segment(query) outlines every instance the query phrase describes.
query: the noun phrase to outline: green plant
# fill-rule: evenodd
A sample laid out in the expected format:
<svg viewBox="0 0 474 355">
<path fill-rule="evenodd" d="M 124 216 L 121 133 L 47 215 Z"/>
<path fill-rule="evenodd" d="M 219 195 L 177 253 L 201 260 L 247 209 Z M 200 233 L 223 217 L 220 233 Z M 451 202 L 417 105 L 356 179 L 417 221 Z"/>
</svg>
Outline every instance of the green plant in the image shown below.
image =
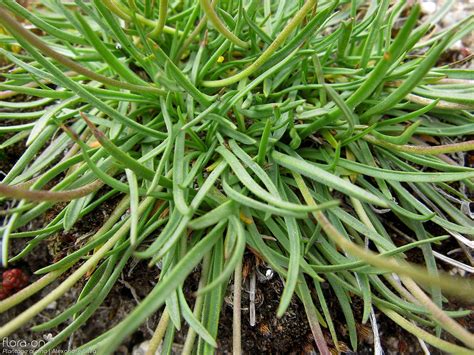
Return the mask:
<svg viewBox="0 0 474 355">
<path fill-rule="evenodd" d="M 111 197 L 122 196 L 113 213 L 87 243 L 57 262 L 35 272 L 42 278 L 0 303 L 2 313 L 36 293 L 61 276 L 68 275 L 52 292 L 0 328 L 2 338 L 24 325 L 83 278 L 91 274 L 75 304 L 50 321 L 36 326 L 32 330 L 51 329 L 70 319 L 69 324 L 37 352 L 53 349 L 94 315 L 131 258 L 146 259 L 152 267 L 161 262 L 160 278 L 148 296 L 121 323 L 79 348 L 109 354 L 148 317 L 164 307 L 150 350 L 162 343 L 168 352 L 183 319 L 190 325 L 183 352 L 211 353 L 215 347 L 220 309 L 229 280 L 234 276 L 234 353 L 240 353 L 240 291 L 243 255 L 247 247 L 286 280 L 277 315 L 283 316 L 294 294 L 302 300 L 319 352 L 330 353 L 320 325 L 327 329 L 336 347 L 339 341 L 321 283 L 328 283 L 343 309 L 352 348 L 357 349 L 356 319 L 350 305 L 352 296 L 363 299 L 362 323 L 370 322 L 376 334 L 375 308 L 420 339 L 447 352 L 470 353 L 474 347 L 474 337 L 454 320 L 470 311 L 443 311 L 444 294 L 472 301 L 474 283 L 439 271 L 436 258 L 472 272 L 472 267 L 432 250 L 446 239 L 454 237 L 466 254 L 473 245 L 474 223 L 464 212 L 473 190 L 474 170 L 453 159 L 474 148 L 474 141 L 463 140 L 474 130 L 473 71 L 435 65 L 448 46 L 474 28 L 473 16 L 451 28 L 426 36 L 449 8 L 450 2 L 437 14 L 420 21 L 420 9 L 405 2 L 320 0 L 260 2 L 255 0 L 218 1 L 114 0 L 73 1 L 42 0 L 40 11 L 27 11 L 13 0 L 1 0 L 0 23 L 12 36 L 0 36 L 1 42 L 21 45 L 21 54 L 0 50 L 16 69 L 3 73 L 0 134 L 9 136 L 2 141 L 2 150 L 25 140 L 27 148 L 0 184 L 0 195 L 19 202 L 2 213 L 8 217 L 2 229 L 2 258 L 4 265 L 25 257 L 55 233 L 71 229 L 80 218 L 92 213 Z M 182 284 L 196 267 L 201 268 L 201 279 L 192 311 L 183 293 Z M 48 224 L 37 230 L 20 230 L 59 201 L 69 202 Z M 420 247 L 426 266 L 407 263 L 405 251 Z M 30 238 L 21 254 L 9 256 L 9 245 L 18 238 Z M 25 18 L 42 33 L 34 34 L 18 23 L 14 15 Z M 437 338 L 443 330 L 452 334 L 462 345 Z M 11 101 L 6 99 L 20 94 L 37 100 Z M 423 136 L 433 137 L 439 144 L 425 144 Z M 394 234 L 406 238 L 404 245 L 394 239 Z"/>
</svg>

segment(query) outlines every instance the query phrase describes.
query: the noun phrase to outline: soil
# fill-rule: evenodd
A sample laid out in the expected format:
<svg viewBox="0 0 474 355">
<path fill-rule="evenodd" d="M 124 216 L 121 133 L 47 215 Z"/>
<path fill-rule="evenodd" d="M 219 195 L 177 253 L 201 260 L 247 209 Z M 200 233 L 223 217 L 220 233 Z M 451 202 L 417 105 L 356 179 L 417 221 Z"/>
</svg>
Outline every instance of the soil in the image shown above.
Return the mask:
<svg viewBox="0 0 474 355">
<path fill-rule="evenodd" d="M 249 276 L 244 281 L 242 296 L 242 346 L 245 353 L 251 354 L 302 353 L 316 353 L 314 342 L 302 303 L 296 297 L 292 300 L 289 309 L 282 318 L 278 319 L 276 313 L 283 287 L 281 279 L 275 274 L 272 278 L 257 278 L 256 287 L 256 322 L 254 326 L 250 326 L 249 315 Z M 146 263 L 133 260 L 124 268 L 127 272 L 123 273 L 102 305 L 85 326 L 81 327 L 68 341 L 60 345 L 56 350 L 66 350 L 75 348 L 109 329 L 123 319 L 153 287 L 159 274 L 159 270 L 148 269 Z M 85 217 L 70 231 L 57 234 L 47 239 L 24 258 L 11 266 L 22 270 L 29 275 L 31 283 L 40 277 L 33 272 L 52 263 L 75 249 L 78 237 L 96 231 L 118 201 L 113 198 L 104 204 L 99 211 Z M 396 325 L 388 318 L 377 312 L 376 316 L 383 348 L 387 354 L 408 354 L 421 353 L 422 349 L 416 338 Z M 76 301 L 78 294 L 84 284 L 84 279 L 56 302 L 50 305 L 29 324 L 8 337 L 9 341 L 23 340 L 27 344 L 48 338 L 60 331 L 62 327 L 50 332 L 33 333 L 27 328 L 53 318 Z M 218 354 L 230 354 L 232 347 L 232 315 L 231 286 L 230 284 L 222 309 L 219 327 Z M 130 336 L 118 350 L 118 354 L 141 353 L 136 348 L 151 337 L 160 317 L 160 312 L 149 318 L 137 331 Z M 349 337 L 342 312 L 329 286 L 323 287 L 340 342 L 339 347 L 349 352 Z M 361 324 L 362 312 L 362 301 L 354 295 L 352 301 L 360 345 L 356 353 L 373 354 L 373 337 L 370 326 Z M 69 275 L 66 274 L 39 293 L 12 309 L 0 315 L 0 324 L 5 324 L 33 304 L 44 297 Z M 22 142 L 0 153 L 0 171 L 6 172 L 10 170 L 19 155 L 25 148 Z M 200 275 L 198 270 L 189 276 L 184 286 L 185 294 L 191 306 L 193 302 L 192 292 L 196 290 Z M 62 206 L 58 205 L 52 212 L 30 224 L 29 228 L 33 229 L 44 224 L 58 213 Z M 465 54 L 455 49 L 446 54 L 442 61 L 451 62 L 464 59 Z M 249 275 L 257 270 L 254 255 L 247 254 L 245 260 Z M 406 253 L 412 262 L 423 263 L 423 256 L 417 248 Z M 12 255 L 20 252 L 26 244 L 27 239 L 16 239 L 12 244 Z M 474 315 L 460 320 L 468 329 L 474 329 Z M 184 340 L 187 330 L 186 325 L 176 336 L 177 341 Z M 323 332 L 334 353 L 335 349 L 327 330 L 323 328 Z M 446 305 L 446 309 L 457 309 L 462 307 L 454 301 Z M 0 346 L 0 350 L 17 348 L 3 342 Z M 34 347 L 25 347 L 21 350 L 34 350 Z M 464 43 L 468 48 L 472 43 L 472 38 L 468 43 Z M 454 244 L 447 247 L 453 249 L 458 246 Z M 440 352 L 434 349 L 429 349 L 435 354 Z M 7 205 L 1 204 L 0 208 L 5 209 Z M 179 343 L 175 351 L 179 353 Z M 0 214 L 0 225 L 3 218 Z"/>
<path fill-rule="evenodd" d="M 242 329 L 243 349 L 247 354 L 302 353 L 315 352 L 313 339 L 302 304 L 297 298 L 293 299 L 287 312 L 280 320 L 275 316 L 283 286 L 281 281 L 276 274 L 271 280 L 256 281 L 256 325 L 251 327 L 249 320 L 249 282 L 246 278 L 242 295 Z M 140 262 L 133 266 L 133 261 L 124 269 L 128 271 L 122 275 L 103 304 L 88 322 L 82 327 L 66 342 L 59 346 L 57 350 L 66 350 L 75 348 L 109 329 L 125 317 L 152 288 L 160 271 L 148 269 L 146 263 Z M 100 210 L 85 217 L 71 231 L 55 235 L 41 244 L 25 258 L 11 266 L 22 270 L 29 275 L 32 282 L 38 278 L 33 272 L 57 260 L 76 248 L 75 242 L 79 236 L 96 231 L 114 206 L 115 200 L 110 200 Z M 415 337 L 401 329 L 385 316 L 377 313 L 377 317 L 383 349 L 389 354 L 412 354 L 421 352 L 420 346 Z M 27 327 L 49 320 L 74 303 L 83 285 L 83 280 L 56 302 L 52 304 L 29 324 L 10 336 L 9 340 L 22 340 L 29 344 L 40 339 L 47 339 L 63 328 L 55 329 L 52 334 L 48 332 L 31 333 Z M 230 285 L 219 324 L 219 353 L 230 353 L 232 346 L 232 309 Z M 125 342 L 119 350 L 120 354 L 129 354 L 146 340 L 150 339 L 157 324 L 160 313 L 153 316 L 130 337 Z M 362 303 L 360 299 L 354 296 L 352 300 L 360 342 L 358 353 L 365 354 L 373 354 L 373 339 L 369 325 L 361 325 Z M 349 339 L 343 315 L 335 297 L 327 286 L 325 292 L 340 341 L 340 348 L 349 350 Z M 0 315 L 0 324 L 5 324 L 33 304 L 45 296 L 68 275 L 64 275 L 60 281 L 54 283 L 35 296 L 10 310 Z M 199 277 L 198 271 L 188 277 L 185 287 L 188 302 L 192 305 L 192 292 L 196 290 Z M 14 146 L 1 161 L 7 171 L 22 147 Z M 12 254 L 19 253 L 27 242 L 23 239 L 16 239 L 12 245 Z M 411 261 L 424 262 L 421 253 L 414 251 L 407 253 Z M 462 320 L 468 329 L 474 329 L 474 317 L 470 316 Z M 247 256 L 246 261 L 251 271 L 255 264 L 254 256 Z M 47 221 L 37 220 L 29 226 L 34 229 Z M 185 326 L 175 339 L 184 339 L 187 330 Z M 60 206 L 46 216 L 48 221 L 60 210 Z M 446 308 L 459 309 L 457 303 L 450 303 Z M 323 333 L 331 346 L 329 333 L 324 329 Z"/>
<path fill-rule="evenodd" d="M 275 273 L 271 278 L 258 277 L 256 283 L 256 322 L 254 326 L 250 326 L 249 315 L 249 275 L 253 272 L 264 274 L 272 271 L 261 264 L 256 271 L 256 258 L 251 254 L 245 257 L 246 275 L 242 295 L 242 328 L 243 350 L 247 353 L 310 353 L 315 351 L 313 338 L 308 324 L 303 306 L 297 298 L 293 298 L 287 313 L 280 319 L 275 317 L 284 284 Z M 123 319 L 152 288 L 160 271 L 148 269 L 146 263 L 131 261 L 103 304 L 85 326 L 81 327 L 68 341 L 60 345 L 56 350 L 66 350 L 75 348 L 108 329 Z M 117 201 L 113 199 L 105 204 L 99 213 L 89 215 L 83 218 L 71 231 L 53 236 L 39 246 L 23 260 L 13 265 L 29 274 L 32 282 L 39 277 L 32 272 L 47 265 L 75 248 L 75 241 L 78 236 L 93 232 L 98 229 L 102 221 L 110 212 Z M 382 345 L 387 353 L 418 353 L 421 349 L 415 337 L 396 326 L 390 319 L 378 313 L 377 320 L 379 326 Z M 219 326 L 219 353 L 229 353 L 232 347 L 232 285 L 229 285 L 228 293 L 225 299 Z M 323 288 L 340 341 L 339 348 L 349 351 L 349 338 L 344 319 L 336 298 L 329 287 L 323 284 Z M 83 285 L 83 280 L 56 302 L 47 307 L 29 326 L 39 324 L 52 318 L 74 303 Z M 118 351 L 122 354 L 132 353 L 138 345 L 151 338 L 160 316 L 159 313 L 153 316 L 130 337 L 126 341 Z M 369 326 L 361 324 L 362 310 L 362 301 L 357 297 L 353 297 L 352 301 L 360 342 L 358 353 L 368 354 L 373 352 L 373 337 Z M 4 324 L 50 292 L 64 277 L 30 299 L 0 316 L 0 323 Z M 28 344 L 35 340 L 47 339 L 51 336 L 50 332 L 33 333 L 24 327 L 8 338 L 10 340 L 26 340 Z M 197 271 L 189 276 L 184 288 L 189 304 L 193 303 L 192 293 L 196 290 L 200 275 Z M 19 238 L 12 246 L 12 254 L 21 251 L 27 241 Z M 187 330 L 185 326 L 176 336 L 177 341 L 184 340 Z M 416 253 L 409 254 L 411 261 L 422 261 L 422 256 Z M 474 317 L 464 319 L 466 326 L 474 328 Z M 336 351 L 328 332 L 322 329 L 333 351 Z M 52 218 L 59 209 L 55 209 L 48 218 Z M 451 304 L 449 308 L 457 310 L 457 304 Z M 62 327 L 55 330 L 53 334 L 60 331 Z"/>
<path fill-rule="evenodd" d="M 283 283 L 276 274 L 270 279 L 256 280 L 256 324 L 251 326 L 249 320 L 249 278 L 245 280 L 242 295 L 242 346 L 245 353 L 273 354 L 278 353 L 308 353 L 315 352 L 313 339 L 303 306 L 297 298 L 293 298 L 289 308 L 283 317 L 279 319 L 275 316 L 283 288 Z M 82 327 L 66 342 L 60 345 L 56 350 L 67 350 L 77 347 L 114 326 L 136 306 L 139 300 L 144 298 L 152 288 L 158 275 L 158 269 L 154 272 L 147 268 L 146 263 L 140 262 L 132 267 L 132 262 L 124 269 L 130 272 L 123 274 L 103 304 L 89 321 Z M 53 333 L 47 332 L 32 333 L 27 327 L 39 324 L 52 318 L 74 303 L 84 283 L 80 282 L 63 297 L 49 306 L 32 323 L 9 336 L 9 340 L 25 340 L 29 344 L 40 339 L 47 339 L 63 328 L 55 329 Z M 421 349 L 413 336 L 402 330 L 385 317 L 377 315 L 383 347 L 388 353 L 414 353 Z M 232 307 L 231 284 L 224 302 L 219 326 L 218 353 L 223 354 L 230 353 L 232 348 Z M 38 278 L 31 273 L 36 270 L 49 264 L 58 255 L 52 255 L 47 245 L 41 245 L 22 261 L 14 265 L 31 275 L 31 282 Z M 129 354 L 141 343 L 151 338 L 160 316 L 159 312 L 152 317 L 127 339 L 118 351 L 122 354 Z M 329 287 L 323 287 L 340 341 L 339 346 L 349 352 L 349 339 L 343 315 L 335 297 L 331 292 Z M 369 327 L 360 323 L 362 315 L 362 302 L 357 297 L 353 297 L 354 313 L 358 324 L 357 328 L 360 341 L 358 353 L 365 354 L 372 353 L 373 338 Z M 40 293 L 16 307 L 0 315 L 0 323 L 4 324 L 14 317 L 45 296 L 67 276 L 67 274 Z M 192 292 L 196 290 L 199 279 L 199 270 L 188 277 L 184 288 L 188 301 L 192 306 Z M 177 341 L 184 340 L 188 327 L 184 327 L 176 336 Z M 26 242 L 14 242 L 13 252 L 19 252 Z M 247 256 L 246 262 L 252 270 L 255 263 L 254 256 Z M 333 345 L 327 331 L 323 330 L 329 345 Z M 71 247 L 67 237 L 62 246 L 66 248 Z M 35 350 L 31 347 L 22 350 Z M 80 226 L 75 233 L 81 231 Z"/>
</svg>

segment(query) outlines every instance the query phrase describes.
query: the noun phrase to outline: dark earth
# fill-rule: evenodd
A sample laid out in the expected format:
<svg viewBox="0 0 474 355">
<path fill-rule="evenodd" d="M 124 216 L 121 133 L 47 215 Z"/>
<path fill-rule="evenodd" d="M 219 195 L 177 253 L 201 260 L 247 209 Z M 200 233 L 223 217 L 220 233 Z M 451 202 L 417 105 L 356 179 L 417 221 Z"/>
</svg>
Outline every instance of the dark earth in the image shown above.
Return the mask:
<svg viewBox="0 0 474 355">
<path fill-rule="evenodd" d="M 304 353 L 315 353 L 315 345 L 302 303 L 294 297 L 287 312 L 281 319 L 276 318 L 276 312 L 283 287 L 282 280 L 275 274 L 269 279 L 257 277 L 256 290 L 256 324 L 252 327 L 249 321 L 249 275 L 254 272 L 259 263 L 258 272 L 262 273 L 268 270 L 252 253 L 247 252 L 244 264 L 244 280 L 242 296 L 242 348 L 247 354 Z M 138 301 L 144 298 L 154 286 L 160 270 L 148 269 L 145 262 L 136 263 L 132 261 L 95 315 L 66 342 L 61 345 L 58 350 L 73 349 L 115 325 L 137 305 Z M 11 266 L 22 270 L 35 280 L 34 271 L 51 263 L 71 252 L 76 248 L 75 241 L 80 236 L 97 230 L 106 216 L 111 212 L 117 200 L 112 199 L 99 210 L 83 218 L 71 231 L 53 236 L 39 246 L 23 260 Z M 383 349 L 390 354 L 405 354 L 420 353 L 421 349 L 417 339 L 403 330 L 386 317 L 377 313 L 377 317 Z M 222 309 L 218 337 L 218 354 L 230 353 L 232 348 L 232 284 L 230 284 Z M 363 304 L 360 298 L 352 296 L 352 305 L 357 325 L 359 343 L 358 354 L 373 354 L 373 335 L 369 324 L 361 324 Z M 335 295 L 331 295 L 331 288 L 327 286 L 324 290 L 340 342 L 340 348 L 349 350 L 349 340 L 344 318 Z M 119 354 L 129 354 L 143 342 L 150 339 L 161 314 L 155 314 L 119 348 Z M 33 325 L 49 320 L 74 303 L 84 283 L 84 279 L 65 295 L 35 318 Z M 41 298 L 68 275 L 63 275 L 61 279 L 18 306 L 0 315 L 0 324 L 4 324 Z M 8 339 L 26 340 L 29 344 L 32 340 L 47 339 L 51 332 L 35 333 L 24 327 Z M 197 289 L 200 273 L 197 269 L 186 281 L 184 291 L 191 307 L 193 303 L 192 293 Z M 61 209 L 60 205 L 46 216 L 46 220 L 34 222 L 30 227 L 35 228 L 53 217 Z M 18 239 L 12 245 L 12 255 L 19 253 L 27 241 Z M 410 260 L 422 262 L 422 254 L 414 250 L 408 254 Z M 188 328 L 184 326 L 174 339 L 182 344 Z M 467 328 L 474 329 L 474 316 L 462 320 Z M 328 343 L 336 353 L 328 331 L 323 329 Z M 458 304 L 452 303 L 445 308 L 458 310 Z M 62 330 L 62 326 L 52 331 L 53 335 Z M 2 160 L 1 169 L 5 168 L 8 161 Z M 180 343 L 173 348 L 179 353 Z M 400 245 L 405 243 L 400 239 Z"/>
<path fill-rule="evenodd" d="M 246 354 L 299 354 L 316 353 L 314 340 L 308 324 L 302 303 L 295 297 L 286 313 L 280 320 L 275 316 L 283 286 L 282 282 L 276 274 L 271 279 L 257 280 L 256 287 L 256 324 L 252 327 L 249 321 L 249 275 L 254 272 L 257 264 L 257 258 L 248 251 L 244 262 L 246 272 L 242 294 L 242 348 Z M 73 349 L 115 325 L 135 307 L 139 301 L 145 297 L 153 287 L 159 274 L 159 270 L 147 268 L 146 262 L 132 262 L 123 270 L 126 270 L 115 285 L 103 304 L 85 326 L 81 327 L 68 342 L 62 343 L 58 350 Z M 77 248 L 76 241 L 80 236 L 96 231 L 118 200 L 112 198 L 98 210 L 82 219 L 70 231 L 57 234 L 44 241 L 22 260 L 8 268 L 19 268 L 30 277 L 30 283 L 38 278 L 33 272 L 58 260 Z M 423 353 L 416 338 L 399 327 L 385 316 L 376 312 L 382 346 L 386 354 L 406 354 Z M 29 324 L 10 336 L 8 340 L 23 340 L 29 343 L 50 337 L 50 332 L 36 333 L 29 331 L 29 327 L 49 320 L 74 303 L 85 281 L 81 281 L 63 297 L 42 312 Z M 232 353 L 232 294 L 230 284 L 221 313 L 218 336 L 218 354 Z M 373 337 L 369 322 L 365 325 L 361 324 L 363 303 L 358 297 L 352 296 L 352 305 L 357 324 L 359 343 L 358 354 L 373 354 Z M 148 319 L 119 349 L 117 353 L 121 354 L 140 353 L 137 349 L 141 343 L 150 339 L 161 315 L 158 313 Z M 349 339 L 343 315 L 336 298 L 328 286 L 324 290 L 340 342 L 340 348 L 349 350 Z M 69 275 L 65 274 L 57 281 L 21 304 L 0 315 L 0 324 L 4 324 L 43 297 Z M 8 172 L 24 149 L 23 143 L 19 143 L 4 151 L 0 151 L 0 171 Z M 197 289 L 200 273 L 197 269 L 187 280 L 183 287 L 191 308 L 193 304 L 193 292 Z M 465 53 L 456 49 L 447 52 L 441 60 L 445 63 L 460 61 L 465 67 Z M 52 219 L 62 206 L 57 205 L 55 210 L 30 224 L 28 228 L 35 229 Z M 11 247 L 11 256 L 20 252 L 26 243 L 26 239 L 15 239 Z M 410 261 L 422 263 L 424 258 L 418 249 L 413 249 L 406 253 Z M 469 316 L 458 320 L 468 329 L 474 330 L 474 316 Z M 188 329 L 185 325 L 174 339 L 183 342 Z M 335 354 L 336 350 L 327 330 L 323 329 L 324 335 Z M 459 309 L 462 305 L 452 302 L 445 305 L 445 309 Z M 394 240 L 399 246 L 407 242 L 394 233 Z M 451 246 L 446 240 L 443 249 L 450 250 L 456 247 L 455 240 Z M 466 160 L 468 164 L 474 164 L 474 155 L 469 155 Z M 0 345 L 0 351 L 10 348 L 3 341 Z M 0 211 L 8 207 L 6 203 L 0 203 Z M 176 344 L 174 351 L 179 354 L 180 344 Z M 53 336 L 62 329 L 61 327 L 52 331 Z M 442 352 L 429 348 L 434 355 Z M 454 341 L 443 333 L 442 337 Z M 9 137 L 3 135 L 2 142 Z M 0 225 L 4 217 L 0 214 Z M 0 274 L 5 270 L 0 267 Z"/>
</svg>

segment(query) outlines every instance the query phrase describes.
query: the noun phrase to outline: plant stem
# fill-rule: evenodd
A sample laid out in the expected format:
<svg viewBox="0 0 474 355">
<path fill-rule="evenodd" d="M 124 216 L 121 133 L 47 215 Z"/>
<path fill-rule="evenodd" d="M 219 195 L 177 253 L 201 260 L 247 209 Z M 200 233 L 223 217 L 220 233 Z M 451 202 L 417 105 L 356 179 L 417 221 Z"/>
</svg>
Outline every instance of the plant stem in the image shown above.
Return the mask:
<svg viewBox="0 0 474 355">
<path fill-rule="evenodd" d="M 397 312 L 379 305 L 378 307 L 381 311 L 396 323 L 410 333 L 432 345 L 448 353 L 455 354 L 460 354 L 467 355 L 472 354 L 472 350 L 467 349 L 463 347 L 450 343 L 439 338 L 421 329 L 408 321 L 397 313 Z"/>
<path fill-rule="evenodd" d="M 50 47 L 35 35 L 26 29 L 19 23 L 15 20 L 15 16 L 1 8 L 0 9 L 0 23 L 4 26 L 13 34 L 25 40 L 38 49 L 44 54 L 52 58 L 72 70 L 87 77 L 107 85 L 109 85 L 137 92 L 152 93 L 159 95 L 165 95 L 164 91 L 155 87 L 131 84 L 106 77 L 90 70 L 78 64 L 72 60 L 57 52 Z"/>
<path fill-rule="evenodd" d="M 155 28 L 150 34 L 151 37 L 158 38 L 161 34 L 165 26 L 167 16 L 168 6 L 168 0 L 160 0 L 159 11 L 159 16 L 158 21 Z"/>
<path fill-rule="evenodd" d="M 233 337 L 232 335 L 233 353 L 235 355 L 239 355 L 242 353 L 241 344 L 241 296 L 242 274 L 242 259 L 237 264 L 235 268 L 234 277 L 233 302 Z"/>
<path fill-rule="evenodd" d="M 283 43 L 302 21 L 308 12 L 317 4 L 317 0 L 307 0 L 303 7 L 299 10 L 293 18 L 279 34 L 267 49 L 261 54 L 259 58 L 248 67 L 239 73 L 225 79 L 210 81 L 203 81 L 202 85 L 206 87 L 219 87 L 228 86 L 241 80 L 249 76 L 262 66 Z"/>
<path fill-rule="evenodd" d="M 474 150 L 474 140 L 465 141 L 465 142 L 456 143 L 434 146 L 427 146 L 405 145 L 399 145 L 375 138 L 375 136 L 367 135 L 362 138 L 369 142 L 386 148 L 392 150 L 423 155 L 437 155 L 449 153 L 464 152 L 470 151 Z"/>
<path fill-rule="evenodd" d="M 121 18 L 126 21 L 131 22 L 132 18 L 131 10 L 122 5 L 123 4 L 118 3 L 114 0 L 102 0 L 105 6 L 114 13 Z M 137 20 L 143 24 L 150 27 L 156 28 L 158 24 L 158 21 L 154 21 L 149 19 L 145 17 L 140 14 L 134 14 Z M 173 28 L 167 26 L 163 26 L 163 31 L 169 34 L 173 34 L 177 31 L 179 35 L 181 32 Z"/>
<path fill-rule="evenodd" d="M 170 318 L 169 312 L 168 312 L 166 308 L 165 308 L 163 312 L 159 322 L 151 339 L 148 348 L 146 352 L 146 355 L 154 355 L 158 349 L 158 348 L 162 341 L 164 335 L 167 329 Z"/>
<path fill-rule="evenodd" d="M 474 106 L 470 105 L 452 102 L 441 100 L 439 100 L 435 107 L 439 109 L 452 110 L 473 110 Z M 412 102 L 423 105 L 428 105 L 434 102 L 435 100 L 423 97 L 418 95 L 412 94 L 408 94 L 405 98 Z"/>
<path fill-rule="evenodd" d="M 40 202 L 49 201 L 69 201 L 86 196 L 93 192 L 98 190 L 104 184 L 99 179 L 93 182 L 76 189 L 61 191 L 29 190 L 0 183 L 0 195 L 8 198 L 17 199 L 24 199 L 30 201 L 42 201 Z"/>
<path fill-rule="evenodd" d="M 199 281 L 198 290 L 204 288 L 208 281 L 210 266 L 211 257 L 209 252 L 203 258 L 201 265 L 201 277 Z M 184 345 L 182 351 L 182 355 L 190 355 L 192 352 L 196 335 L 195 329 L 189 328 Z M 204 303 L 205 294 L 198 294 L 195 301 L 193 313 L 196 318 L 199 319 L 201 315 L 201 313 Z"/>
<path fill-rule="evenodd" d="M 248 48 L 248 44 L 240 39 L 229 30 L 222 22 L 215 11 L 213 6 L 209 0 L 200 0 L 201 6 L 208 19 L 215 27 L 220 34 L 221 34 L 233 43 L 243 48 Z"/>
<path fill-rule="evenodd" d="M 416 298 L 431 314 L 437 321 L 440 326 L 472 349 L 474 349 L 474 335 L 450 317 L 437 306 L 425 293 L 413 280 L 405 276 L 401 276 L 401 279 L 407 288 Z"/>
</svg>

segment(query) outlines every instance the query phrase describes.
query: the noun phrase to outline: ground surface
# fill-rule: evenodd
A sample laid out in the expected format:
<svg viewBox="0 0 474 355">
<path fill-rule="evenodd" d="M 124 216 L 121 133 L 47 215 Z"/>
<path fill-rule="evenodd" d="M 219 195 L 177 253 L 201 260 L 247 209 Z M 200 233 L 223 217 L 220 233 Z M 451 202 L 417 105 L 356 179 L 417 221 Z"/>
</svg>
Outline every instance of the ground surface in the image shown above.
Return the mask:
<svg viewBox="0 0 474 355">
<path fill-rule="evenodd" d="M 270 278 L 257 278 L 256 289 L 256 325 L 251 327 L 249 320 L 249 277 L 245 281 L 242 302 L 242 328 L 243 350 L 247 353 L 309 353 L 314 351 L 314 343 L 306 318 L 302 304 L 294 298 L 286 315 L 279 320 L 275 316 L 282 289 L 282 281 L 275 275 Z M 105 331 L 115 324 L 133 309 L 139 300 L 145 297 L 154 285 L 159 269 L 147 269 L 146 263 L 137 263 L 125 268 L 128 272 L 122 276 L 104 303 L 84 327 L 58 349 L 65 350 L 73 348 Z M 98 228 L 102 220 L 113 209 L 114 200 L 107 205 L 85 218 L 71 231 L 54 236 L 37 248 L 22 261 L 14 265 L 28 273 L 35 280 L 34 271 L 65 255 L 68 250 L 73 250 L 77 238 Z M 417 339 L 401 329 L 384 316 L 377 316 L 383 348 L 388 354 L 403 353 L 420 353 L 421 349 Z M 119 350 L 124 354 L 130 353 L 143 354 L 146 347 L 146 340 L 150 338 L 159 318 L 158 314 L 149 319 Z M 232 338 L 232 309 L 229 291 L 222 313 L 219 329 L 219 353 L 226 353 L 231 350 Z M 74 302 L 83 284 L 80 283 L 68 293 L 50 306 L 35 319 L 36 325 L 55 316 Z M 360 300 L 353 297 L 353 302 L 361 345 L 357 353 L 373 353 L 372 346 L 373 340 L 370 327 L 360 324 L 362 309 Z M 474 11 L 474 0 L 456 0 L 453 10 L 443 21 L 443 26 L 448 26 L 466 16 Z M 0 315 L 0 324 L 4 324 L 32 304 L 40 299 L 61 281 L 55 283 L 19 306 L 5 313 Z M 328 307 L 333 313 L 333 319 L 337 320 L 336 326 L 343 348 L 349 341 L 342 313 L 336 302 Z M 15 146 L 0 157 L 0 170 L 8 171 L 24 147 L 20 144 Z M 28 343 L 50 337 L 49 333 L 33 333 L 24 328 L 8 338 L 12 340 L 24 340 Z M 474 34 L 465 38 L 452 49 L 451 54 L 446 56 L 445 60 L 458 60 L 460 46 L 473 50 Z M 187 298 L 192 301 L 191 293 L 196 289 L 199 278 L 198 270 L 188 278 L 185 289 Z M 425 12 L 430 12 L 443 1 L 424 1 L 423 6 Z M 245 261 L 250 275 L 255 269 L 255 258 L 251 255 L 247 255 Z M 21 250 L 25 242 L 21 240 L 16 240 L 13 247 L 13 254 Z M 34 223 L 38 226 L 53 217 L 55 212 Z M 464 320 L 467 328 L 474 329 L 474 318 Z M 260 265 L 257 272 L 266 273 L 265 265 Z M 418 256 L 414 251 L 410 256 L 415 262 Z M 183 328 L 180 333 L 184 339 L 187 329 Z M 0 342 L 0 349 L 9 347 Z M 177 354 L 180 348 L 178 343 L 175 348 Z M 451 308 L 455 309 L 457 304 L 450 304 Z M 331 296 L 326 289 L 329 301 Z"/>
</svg>

